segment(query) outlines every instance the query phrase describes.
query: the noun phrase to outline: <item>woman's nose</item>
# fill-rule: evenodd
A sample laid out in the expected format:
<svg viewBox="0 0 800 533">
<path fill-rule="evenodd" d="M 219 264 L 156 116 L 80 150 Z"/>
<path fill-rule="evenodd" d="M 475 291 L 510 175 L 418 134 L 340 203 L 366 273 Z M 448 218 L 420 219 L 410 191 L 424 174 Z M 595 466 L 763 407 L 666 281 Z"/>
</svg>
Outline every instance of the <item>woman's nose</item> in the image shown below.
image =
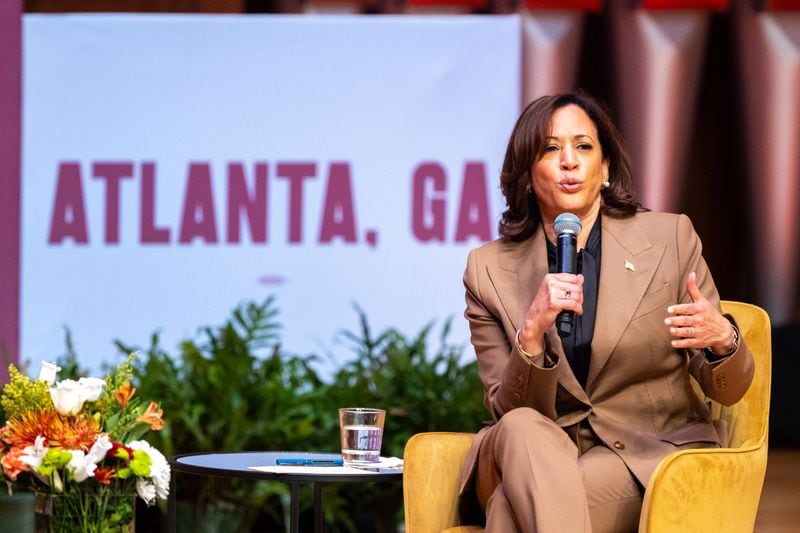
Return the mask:
<svg viewBox="0 0 800 533">
<path fill-rule="evenodd" d="M 573 169 L 578 165 L 578 161 L 573 150 L 567 148 L 562 151 L 561 164 L 562 168 L 567 169 Z"/>
</svg>

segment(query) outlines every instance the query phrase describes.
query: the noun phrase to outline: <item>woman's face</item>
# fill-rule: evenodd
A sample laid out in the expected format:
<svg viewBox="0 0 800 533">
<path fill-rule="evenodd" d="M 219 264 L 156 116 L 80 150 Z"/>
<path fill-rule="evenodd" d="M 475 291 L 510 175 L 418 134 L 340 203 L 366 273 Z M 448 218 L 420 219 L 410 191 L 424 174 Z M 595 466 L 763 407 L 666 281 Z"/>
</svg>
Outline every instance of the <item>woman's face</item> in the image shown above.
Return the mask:
<svg viewBox="0 0 800 533">
<path fill-rule="evenodd" d="M 600 207 L 600 192 L 603 182 L 608 178 L 608 162 L 604 159 L 595 125 L 583 109 L 576 105 L 570 104 L 556 110 L 552 116 L 549 136 L 544 139 L 544 151 L 534 163 L 532 167 L 532 185 L 543 220 L 551 223 L 560 213 L 571 212 L 583 220 L 590 214 L 598 212 Z"/>
</svg>

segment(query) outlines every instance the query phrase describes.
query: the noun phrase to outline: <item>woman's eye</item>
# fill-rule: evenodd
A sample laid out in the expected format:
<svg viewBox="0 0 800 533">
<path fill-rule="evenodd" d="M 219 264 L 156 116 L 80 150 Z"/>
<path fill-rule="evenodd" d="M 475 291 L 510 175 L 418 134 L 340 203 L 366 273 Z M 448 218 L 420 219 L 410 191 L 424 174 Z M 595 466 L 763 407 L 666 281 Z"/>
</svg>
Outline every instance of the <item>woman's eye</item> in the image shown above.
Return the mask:
<svg viewBox="0 0 800 533">
<path fill-rule="evenodd" d="M 557 151 L 558 149 L 559 148 L 555 145 L 549 145 L 545 147 L 544 152 L 548 153 Z"/>
<path fill-rule="evenodd" d="M 593 149 L 593 146 L 590 144 L 586 143 L 582 143 L 578 145 L 577 148 L 578 149 L 582 151 L 589 151 Z"/>
</svg>

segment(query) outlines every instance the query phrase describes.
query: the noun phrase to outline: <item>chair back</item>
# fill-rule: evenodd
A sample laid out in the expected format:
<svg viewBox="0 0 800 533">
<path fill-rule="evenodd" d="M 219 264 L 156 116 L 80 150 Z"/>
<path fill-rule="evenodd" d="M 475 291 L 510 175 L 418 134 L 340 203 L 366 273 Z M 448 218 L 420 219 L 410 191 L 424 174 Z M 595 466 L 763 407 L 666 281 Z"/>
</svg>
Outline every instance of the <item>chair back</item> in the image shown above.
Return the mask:
<svg viewBox="0 0 800 533">
<path fill-rule="evenodd" d="M 727 426 L 728 448 L 686 449 L 675 452 L 663 459 L 651 477 L 644 495 L 639 528 L 640 533 L 683 531 L 690 531 L 699 533 L 724 531 L 728 533 L 751 533 L 754 526 L 766 471 L 768 450 L 768 426 L 771 380 L 771 334 L 769 317 L 763 309 L 753 305 L 725 300 L 720 304 L 723 311 L 735 316 L 743 339 L 753 355 L 755 367 L 753 382 L 743 398 L 732 406 L 724 406 L 711 401 L 712 418 L 717 422 L 718 430 Z"/>
<path fill-rule="evenodd" d="M 459 523 L 459 486 L 461 466 L 475 435 L 470 433 L 432 432 L 415 434 L 407 442 L 404 452 L 404 468 L 403 483 L 405 518 L 405 532 L 410 533 L 438 533 Z"/>
<path fill-rule="evenodd" d="M 753 382 L 742 400 L 731 406 L 723 406 L 715 402 L 712 403 L 712 419 L 722 420 L 726 423 L 728 431 L 728 447 L 735 448 L 758 446 L 767 440 L 771 387 L 771 331 L 769 315 L 762 309 L 754 305 L 732 301 L 721 301 L 722 311 L 735 317 L 742 336 L 754 357 L 755 367 Z"/>
</svg>

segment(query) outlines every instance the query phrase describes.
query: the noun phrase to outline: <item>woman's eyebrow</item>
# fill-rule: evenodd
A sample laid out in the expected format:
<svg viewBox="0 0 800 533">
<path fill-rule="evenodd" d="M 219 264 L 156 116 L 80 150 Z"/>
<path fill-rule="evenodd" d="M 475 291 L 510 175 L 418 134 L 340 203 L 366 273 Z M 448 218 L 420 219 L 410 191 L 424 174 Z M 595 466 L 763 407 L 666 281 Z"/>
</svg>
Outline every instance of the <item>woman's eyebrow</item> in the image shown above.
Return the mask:
<svg viewBox="0 0 800 533">
<path fill-rule="evenodd" d="M 594 141 L 594 138 L 589 134 L 578 134 L 573 136 L 572 135 L 572 139 L 588 139 Z M 545 137 L 546 142 L 548 140 L 560 140 L 561 138 L 562 137 L 551 135 L 549 135 Z"/>
</svg>

